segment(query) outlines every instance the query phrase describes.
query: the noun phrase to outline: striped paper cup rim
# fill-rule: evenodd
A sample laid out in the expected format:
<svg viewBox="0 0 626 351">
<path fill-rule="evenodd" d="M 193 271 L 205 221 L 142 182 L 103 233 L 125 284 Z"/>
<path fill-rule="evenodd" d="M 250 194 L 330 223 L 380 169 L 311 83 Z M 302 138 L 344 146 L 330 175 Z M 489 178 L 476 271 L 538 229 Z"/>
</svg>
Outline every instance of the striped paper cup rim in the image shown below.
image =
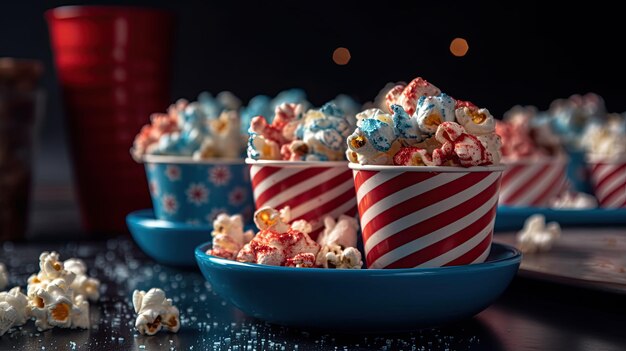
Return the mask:
<svg viewBox="0 0 626 351">
<path fill-rule="evenodd" d="M 501 267 L 521 260 L 522 254 L 516 247 L 504 244 L 497 244 L 513 252 L 513 255 L 470 265 L 464 265 L 440 267 L 434 267 L 422 268 L 418 267 L 406 268 L 395 268 L 391 269 L 381 268 L 341 269 L 333 269 L 313 267 L 304 269 L 292 267 L 276 266 L 235 261 L 207 254 L 206 250 L 211 247 L 209 242 L 196 246 L 195 253 L 196 258 L 204 260 L 211 260 L 216 263 L 221 265 L 247 269 L 259 272 L 271 272 L 279 274 L 311 275 L 325 274 L 332 274 L 340 276 L 367 275 L 375 274 L 390 275 L 418 274 L 423 275 L 431 275 L 454 274 L 471 270 L 472 272 L 492 269 L 496 267 Z"/>
<path fill-rule="evenodd" d="M 560 155 L 555 157 L 547 157 L 543 156 L 516 160 L 509 160 L 503 159 L 501 163 L 506 166 L 525 165 L 550 164 L 567 164 L 570 158 L 565 155 Z"/>
<path fill-rule="evenodd" d="M 348 165 L 348 161 L 297 161 L 275 160 L 255 160 L 250 158 L 246 158 L 245 163 L 250 165 L 269 166 L 275 167 L 290 168 L 329 167 L 345 167 Z"/>
<path fill-rule="evenodd" d="M 236 165 L 245 164 L 244 158 L 216 158 L 196 160 L 189 156 L 156 155 L 145 155 L 138 159 L 134 158 L 136 162 L 141 163 L 173 164 L 203 164 L 212 165 L 216 164 L 223 165 Z"/>
<path fill-rule="evenodd" d="M 463 167 L 441 166 L 407 166 L 385 165 L 363 165 L 355 163 L 350 163 L 349 167 L 354 170 L 374 171 L 391 172 L 427 172 L 450 173 L 461 173 L 484 172 L 500 172 L 505 171 L 506 165 L 495 165 L 485 166 Z"/>
</svg>

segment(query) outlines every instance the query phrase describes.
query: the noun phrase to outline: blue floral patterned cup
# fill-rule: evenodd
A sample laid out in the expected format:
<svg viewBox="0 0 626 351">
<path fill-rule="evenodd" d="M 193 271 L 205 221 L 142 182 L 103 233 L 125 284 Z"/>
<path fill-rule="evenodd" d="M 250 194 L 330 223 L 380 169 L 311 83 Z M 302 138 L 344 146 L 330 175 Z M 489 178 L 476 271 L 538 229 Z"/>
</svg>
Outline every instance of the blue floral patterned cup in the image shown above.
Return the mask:
<svg viewBox="0 0 626 351">
<path fill-rule="evenodd" d="M 144 164 L 155 214 L 157 219 L 197 225 L 211 225 L 213 220 L 219 213 L 242 214 L 246 223 L 251 223 L 254 206 L 249 170 L 243 159 L 214 159 L 197 161 L 190 157 L 146 155 L 142 160 Z"/>
</svg>

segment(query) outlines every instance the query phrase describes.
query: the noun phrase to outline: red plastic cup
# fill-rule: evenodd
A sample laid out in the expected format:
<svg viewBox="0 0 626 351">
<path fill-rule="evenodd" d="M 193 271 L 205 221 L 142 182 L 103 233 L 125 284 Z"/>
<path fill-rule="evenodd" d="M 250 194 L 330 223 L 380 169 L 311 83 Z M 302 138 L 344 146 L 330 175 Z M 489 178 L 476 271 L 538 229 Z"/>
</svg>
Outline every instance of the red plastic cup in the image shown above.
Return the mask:
<svg viewBox="0 0 626 351">
<path fill-rule="evenodd" d="M 173 14 L 160 10 L 136 7 L 78 6 L 68 6 L 53 9 L 46 12 L 55 64 L 62 89 L 83 222 L 85 229 L 92 232 L 126 232 L 125 217 L 129 212 L 152 206 L 142 165 L 135 163 L 128 154 L 134 136 L 147 121 L 151 113 L 165 110 L 171 100 L 169 96 L 173 25 Z"/>
</svg>

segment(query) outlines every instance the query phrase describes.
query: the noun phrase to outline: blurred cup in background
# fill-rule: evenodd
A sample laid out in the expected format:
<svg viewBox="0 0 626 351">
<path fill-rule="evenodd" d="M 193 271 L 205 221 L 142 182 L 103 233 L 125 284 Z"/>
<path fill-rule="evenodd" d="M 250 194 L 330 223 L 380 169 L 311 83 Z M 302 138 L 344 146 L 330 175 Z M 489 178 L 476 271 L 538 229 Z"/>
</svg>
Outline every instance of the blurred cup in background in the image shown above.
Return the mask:
<svg viewBox="0 0 626 351">
<path fill-rule="evenodd" d="M 46 14 L 57 73 L 62 90 L 80 206 L 85 229 L 92 232 L 107 233 L 126 231 L 125 217 L 129 212 L 152 206 L 142 166 L 133 161 L 129 154 L 135 135 L 148 120 L 151 113 L 165 110 L 170 102 L 169 93 L 174 20 L 172 14 L 160 10 L 136 7 L 78 6 L 67 6 L 48 10 Z"/>
<path fill-rule="evenodd" d="M 44 93 L 39 87 L 39 81 L 44 68 L 40 61 L 8 58 L 0 58 L 0 241 L 23 239 L 25 235 L 31 185 L 32 163 L 36 124 L 40 118 L 43 108 Z"/>
</svg>

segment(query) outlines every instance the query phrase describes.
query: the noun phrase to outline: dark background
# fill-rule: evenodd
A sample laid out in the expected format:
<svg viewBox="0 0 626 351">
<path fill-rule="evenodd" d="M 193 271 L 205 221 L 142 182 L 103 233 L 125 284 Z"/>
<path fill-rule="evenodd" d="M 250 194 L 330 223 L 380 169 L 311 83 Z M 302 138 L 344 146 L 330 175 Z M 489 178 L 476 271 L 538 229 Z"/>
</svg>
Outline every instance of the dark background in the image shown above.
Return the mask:
<svg viewBox="0 0 626 351">
<path fill-rule="evenodd" d="M 193 99 L 200 92 L 230 90 L 245 101 L 259 93 L 272 95 L 285 88 L 304 87 L 314 105 L 320 105 L 340 93 L 347 93 L 362 102 L 371 100 L 386 82 L 424 77 L 451 95 L 487 108 L 498 117 L 515 104 L 533 104 L 544 110 L 553 99 L 577 93 L 596 92 L 605 98 L 609 111 L 621 112 L 626 110 L 626 93 L 623 51 L 625 31 L 621 11 L 599 2 L 587 3 L 582 7 L 548 8 L 546 3 L 529 1 L 504 4 L 467 2 L 383 1 L 374 6 L 352 1 L 275 1 L 270 3 L 233 1 L 173 2 L 155 0 L 127 2 L 103 1 L 98 3 L 157 7 L 175 12 L 178 18 L 171 95 L 172 100 L 181 97 Z M 66 183 L 71 176 L 65 140 L 65 124 L 46 26 L 43 15 L 47 9 L 63 5 L 95 3 L 89 2 L 23 0 L 3 3 L 0 13 L 0 56 L 42 59 L 45 64 L 45 73 L 42 83 L 47 92 L 46 113 L 40 126 L 36 183 L 43 178 Z M 450 41 L 457 36 L 468 40 L 469 51 L 465 57 L 454 57 L 449 50 Z M 348 48 L 353 56 L 346 66 L 338 66 L 331 59 L 333 50 L 340 46 Z"/>
</svg>

